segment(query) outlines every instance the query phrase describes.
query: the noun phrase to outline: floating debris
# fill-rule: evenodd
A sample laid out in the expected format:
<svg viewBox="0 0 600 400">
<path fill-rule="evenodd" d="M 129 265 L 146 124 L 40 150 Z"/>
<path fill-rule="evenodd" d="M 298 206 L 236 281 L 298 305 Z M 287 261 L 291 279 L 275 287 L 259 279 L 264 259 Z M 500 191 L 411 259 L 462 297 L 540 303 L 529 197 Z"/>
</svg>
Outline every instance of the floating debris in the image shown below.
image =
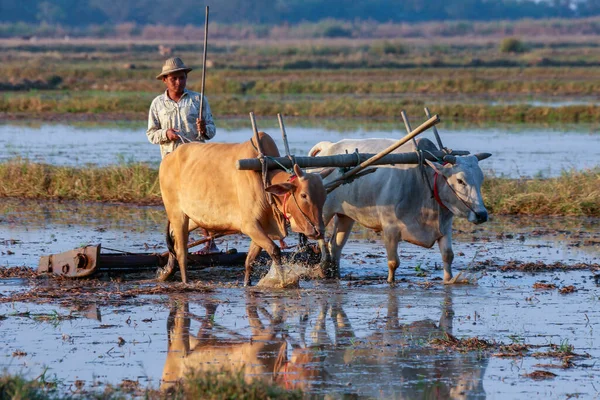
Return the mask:
<svg viewBox="0 0 600 400">
<path fill-rule="evenodd" d="M 539 290 L 548 290 L 555 289 L 558 287 L 554 284 L 550 283 L 536 282 L 535 284 L 534 282 L 533 288 Z"/>
<path fill-rule="evenodd" d="M 576 287 L 573 285 L 568 285 L 570 286 L 566 286 L 560 289 L 559 292 L 561 294 L 566 294 L 573 293 L 577 291 Z"/>
<path fill-rule="evenodd" d="M 430 341 L 432 347 L 440 349 L 449 349 L 462 352 L 487 350 L 496 347 L 496 344 L 487 341 L 476 337 L 470 338 L 459 339 L 447 332 L 445 332 L 445 338 L 437 338 Z"/>
<path fill-rule="evenodd" d="M 551 372 L 543 370 L 537 370 L 527 374 L 522 375 L 526 377 L 536 380 L 552 379 L 553 378 L 557 376 L 557 375 Z"/>
</svg>

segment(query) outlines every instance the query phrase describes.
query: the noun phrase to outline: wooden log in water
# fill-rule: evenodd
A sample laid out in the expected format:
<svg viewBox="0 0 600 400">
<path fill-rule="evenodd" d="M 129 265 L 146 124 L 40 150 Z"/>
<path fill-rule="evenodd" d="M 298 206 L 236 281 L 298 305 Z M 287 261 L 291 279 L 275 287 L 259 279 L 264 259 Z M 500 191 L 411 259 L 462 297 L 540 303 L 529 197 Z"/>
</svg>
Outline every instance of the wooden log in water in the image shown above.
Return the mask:
<svg viewBox="0 0 600 400">
<path fill-rule="evenodd" d="M 328 156 L 314 157 L 305 156 L 294 158 L 299 167 L 303 168 L 342 167 L 354 167 L 377 155 L 372 153 L 353 153 Z M 384 156 L 371 165 L 401 164 L 416 164 L 420 161 L 416 152 L 408 153 L 395 153 Z M 265 157 L 268 170 L 277 169 L 289 169 L 293 167 L 292 162 L 288 157 Z M 238 170 L 248 170 L 261 171 L 261 161 L 257 158 L 251 159 L 239 159 L 236 166 Z M 447 153 L 440 151 L 434 151 L 432 152 L 423 152 L 424 158 L 433 161 L 441 160 Z M 456 156 L 469 155 L 469 151 L 455 151 L 449 153 Z"/>
</svg>

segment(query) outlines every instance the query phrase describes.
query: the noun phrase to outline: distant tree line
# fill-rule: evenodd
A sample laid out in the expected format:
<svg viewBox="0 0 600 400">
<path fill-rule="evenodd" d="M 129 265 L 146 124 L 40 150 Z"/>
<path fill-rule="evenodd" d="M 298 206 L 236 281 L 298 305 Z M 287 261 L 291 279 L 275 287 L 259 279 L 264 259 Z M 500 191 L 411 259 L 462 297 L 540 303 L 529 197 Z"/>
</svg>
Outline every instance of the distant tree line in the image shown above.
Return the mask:
<svg viewBox="0 0 600 400">
<path fill-rule="evenodd" d="M 127 23 L 139 25 L 202 25 L 204 18 L 204 7 L 207 3 L 211 9 L 211 21 L 224 24 L 245 24 L 278 25 L 321 21 L 327 19 L 346 21 L 372 21 L 385 23 L 454 20 L 466 20 L 477 21 L 554 18 L 586 17 L 600 15 L 600 0 L 395 0 L 218 0 L 206 3 L 188 0 L 171 1 L 137 0 L 0 0 L 0 23 L 9 24 L 16 23 L 58 25 L 66 27 L 87 27 L 91 25 L 113 25 Z"/>
</svg>

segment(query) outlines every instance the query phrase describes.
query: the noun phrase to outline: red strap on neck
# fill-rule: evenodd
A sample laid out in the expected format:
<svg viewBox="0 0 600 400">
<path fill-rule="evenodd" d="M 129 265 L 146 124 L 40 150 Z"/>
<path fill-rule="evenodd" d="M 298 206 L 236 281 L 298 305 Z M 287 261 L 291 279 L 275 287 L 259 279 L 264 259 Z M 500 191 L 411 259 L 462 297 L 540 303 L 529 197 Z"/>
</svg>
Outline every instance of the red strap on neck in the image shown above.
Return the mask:
<svg viewBox="0 0 600 400">
<path fill-rule="evenodd" d="M 437 183 L 438 181 L 438 175 L 437 169 L 434 173 L 433 193 L 435 199 L 439 205 L 443 208 L 447 210 L 448 209 L 443 203 L 439 195 L 439 191 Z M 447 165 L 447 162 L 444 162 L 443 165 Z"/>
</svg>

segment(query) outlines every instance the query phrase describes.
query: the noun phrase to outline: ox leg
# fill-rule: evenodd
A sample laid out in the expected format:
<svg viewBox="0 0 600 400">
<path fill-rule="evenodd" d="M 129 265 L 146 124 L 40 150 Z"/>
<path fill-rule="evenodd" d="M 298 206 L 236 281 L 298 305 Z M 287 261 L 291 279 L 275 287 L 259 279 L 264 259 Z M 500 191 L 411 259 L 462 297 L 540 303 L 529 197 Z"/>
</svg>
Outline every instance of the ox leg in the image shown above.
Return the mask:
<svg viewBox="0 0 600 400">
<path fill-rule="evenodd" d="M 188 251 L 187 246 L 189 234 L 188 230 L 189 218 L 188 216 L 183 214 L 176 219 L 175 218 L 171 219 L 171 224 L 173 231 L 174 247 L 180 269 L 181 277 L 183 283 L 187 283 L 187 263 Z"/>
<path fill-rule="evenodd" d="M 383 232 L 383 238 L 386 250 L 388 261 L 388 275 L 387 282 L 392 283 L 395 281 L 395 272 L 399 265 L 398 249 L 398 245 L 400 238 L 400 234 L 398 230 L 394 228 L 386 228 Z"/>
<path fill-rule="evenodd" d="M 251 276 L 253 269 L 253 264 L 256 258 L 259 254 L 262 249 L 261 247 L 257 245 L 254 241 L 251 241 L 250 245 L 245 262 L 245 269 L 244 286 L 251 286 Z"/>
<path fill-rule="evenodd" d="M 320 270 L 320 278 L 327 278 L 331 277 L 331 271 L 334 271 L 335 269 L 327 244 L 324 238 L 318 239 L 318 243 L 321 254 L 321 258 L 319 266 Z"/>
<path fill-rule="evenodd" d="M 334 267 L 334 271 L 332 271 L 333 276 L 340 279 L 340 261 L 342 250 L 348 239 L 355 221 L 344 215 L 336 215 L 334 218 L 334 225 L 333 232 L 330 244 L 331 246 L 331 256 Z"/>
<path fill-rule="evenodd" d="M 284 272 L 281 263 L 281 250 L 268 236 L 258 222 L 254 225 L 247 226 L 241 230 L 252 239 L 252 243 L 246 260 L 247 264 L 253 245 L 258 246 L 266 251 L 273 261 L 276 272 L 280 279 L 281 284 L 285 285 Z M 258 255 L 258 251 L 254 257 L 254 258 Z M 246 276 L 249 280 L 249 275 Z"/>
<path fill-rule="evenodd" d="M 452 246 L 452 240 L 451 233 L 449 233 L 438 239 L 438 244 L 442 258 L 444 271 L 444 282 L 447 283 L 451 281 L 453 276 L 451 268 L 454 257 Z"/>
<path fill-rule="evenodd" d="M 323 232 L 323 237 L 320 239 L 318 239 L 318 243 L 321 254 L 321 258 L 319 267 L 322 278 L 330 278 L 334 275 L 333 273 L 335 270 L 335 265 L 332 259 L 330 250 L 328 245 L 325 239 L 325 232 Z M 324 209 L 323 215 L 324 225 L 327 226 L 331 220 L 333 214 L 326 213 Z"/>
</svg>

